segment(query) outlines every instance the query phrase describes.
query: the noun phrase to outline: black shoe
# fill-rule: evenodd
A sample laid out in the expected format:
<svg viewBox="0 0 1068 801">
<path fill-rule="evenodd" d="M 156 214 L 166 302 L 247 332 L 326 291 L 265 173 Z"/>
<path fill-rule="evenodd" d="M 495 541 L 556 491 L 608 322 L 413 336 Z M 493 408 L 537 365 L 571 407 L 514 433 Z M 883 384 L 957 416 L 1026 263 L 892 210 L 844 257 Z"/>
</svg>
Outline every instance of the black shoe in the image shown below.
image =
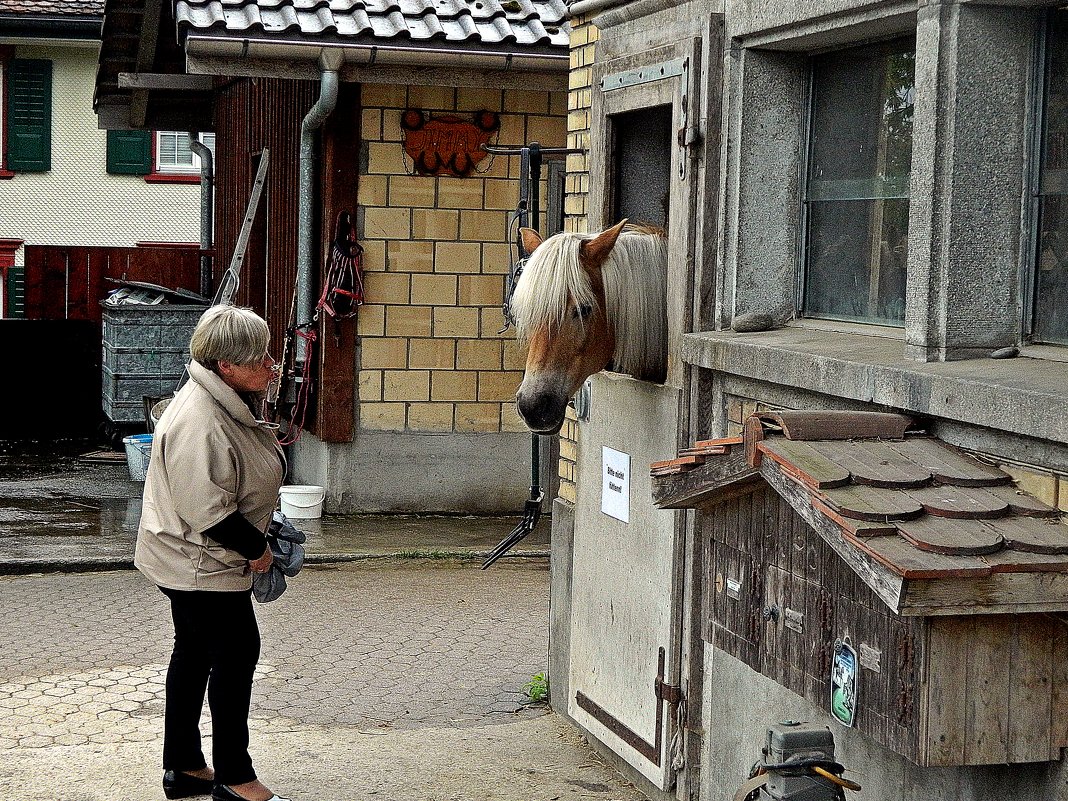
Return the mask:
<svg viewBox="0 0 1068 801">
<path fill-rule="evenodd" d="M 231 788 L 223 784 L 215 784 L 212 792 L 212 796 L 213 801 L 247 801 L 243 797 L 234 792 Z M 289 799 L 285 799 L 275 794 L 267 801 L 289 801 Z"/>
<path fill-rule="evenodd" d="M 163 790 L 167 799 L 179 799 L 193 796 L 208 795 L 213 792 L 214 783 L 212 779 L 199 778 L 180 771 L 166 770 L 163 777 Z"/>
</svg>

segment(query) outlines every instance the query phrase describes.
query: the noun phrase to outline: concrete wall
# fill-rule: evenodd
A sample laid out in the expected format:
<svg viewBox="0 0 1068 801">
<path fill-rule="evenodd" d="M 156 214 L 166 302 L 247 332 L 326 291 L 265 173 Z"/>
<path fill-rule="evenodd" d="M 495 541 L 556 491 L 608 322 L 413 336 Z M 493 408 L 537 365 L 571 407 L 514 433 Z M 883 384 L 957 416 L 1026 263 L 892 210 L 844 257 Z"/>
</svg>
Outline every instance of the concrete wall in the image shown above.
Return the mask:
<svg viewBox="0 0 1068 801">
<path fill-rule="evenodd" d="M 1058 4 L 1041 0 L 934 2 L 923 0 L 726 0 L 720 185 L 693 213 L 706 216 L 698 234 L 715 242 L 715 328 L 728 328 L 733 317 L 746 312 L 769 312 L 786 328 L 759 334 L 695 333 L 684 338 L 681 357 L 695 368 L 691 388 L 697 414 L 710 422 L 707 434 L 733 434 L 746 414 L 761 407 L 901 410 L 915 415 L 944 440 L 991 455 L 1035 495 L 1068 511 L 1068 410 L 1063 391 L 1068 355 L 1063 348 L 1028 345 L 1025 330 L 1031 211 L 1028 194 L 1036 126 L 1039 26 L 1045 10 Z M 798 286 L 804 243 L 802 190 L 807 143 L 808 59 L 815 53 L 901 36 L 915 37 L 917 50 L 905 322 L 901 329 L 799 318 Z M 703 720 L 688 723 L 703 743 L 690 769 L 701 774 L 679 790 L 680 798 L 730 799 L 758 757 L 767 724 L 783 718 L 829 720 L 821 710 L 708 645 L 703 654 L 704 676 L 686 691 L 703 699 Z M 864 788 L 854 799 L 1068 799 L 1068 770 L 1062 764 L 956 769 L 922 769 L 857 734 L 838 727 L 839 757 Z M 641 53 L 646 41 L 636 36 L 628 51 L 614 30 L 597 31 L 594 17 L 575 21 L 569 126 L 574 143 L 588 140 L 591 69 L 598 41 L 622 52 Z M 584 231 L 587 202 L 581 177 L 604 166 L 575 158 L 569 167 L 570 228 Z M 570 487 L 580 508 L 598 488 L 587 486 L 582 466 L 592 457 L 587 429 L 577 425 L 578 486 Z M 605 586 L 572 581 L 569 610 L 572 621 L 582 619 Z M 613 6 L 605 17 L 653 15 L 664 7 L 655 0 L 636 0 Z M 569 646 L 572 663 L 594 671 L 603 665 L 583 655 L 573 624 Z M 994 348 L 1021 344 L 1024 358 L 1009 362 L 985 359 Z M 580 575 L 582 524 L 575 516 L 573 580 Z M 703 613 L 697 601 L 685 610 L 691 621 Z"/>
<path fill-rule="evenodd" d="M 570 663 L 567 714 L 651 781 L 658 784 L 664 771 L 651 763 L 576 704 L 575 692 L 580 690 L 650 744 L 655 741 L 657 701 L 653 693 L 659 647 L 667 653 L 667 683 L 677 682 L 679 637 L 677 624 L 680 584 L 678 580 L 680 546 L 675 513 L 657 510 L 651 503 L 651 481 L 647 467 L 650 462 L 674 456 L 680 390 L 610 373 L 600 373 L 591 379 L 590 422 L 580 424 L 583 447 L 578 464 L 579 495 L 574 520 L 570 614 Z M 623 522 L 602 512 L 602 446 L 630 455 L 629 522 Z"/>
<path fill-rule="evenodd" d="M 132 246 L 139 241 L 199 242 L 199 185 L 149 184 L 141 176 L 111 175 L 106 172 L 106 132 L 98 129 L 92 101 L 99 42 L 16 44 L 14 57 L 53 60 L 51 171 L 42 173 L 17 173 L 13 178 L 0 180 L 0 238 L 23 239 L 26 244 Z M 23 264 L 23 249 L 16 254 L 16 264 Z"/>
<path fill-rule="evenodd" d="M 747 776 L 752 765 L 759 758 L 768 725 L 785 720 L 809 721 L 829 725 L 835 737 L 836 759 L 847 767 L 846 776 L 862 784 L 862 789 L 847 796 L 854 801 L 976 801 L 1059 801 L 1068 797 L 1064 765 L 1042 763 L 1007 767 L 949 768 L 921 768 L 875 744 L 870 739 L 833 721 L 827 713 L 718 649 L 708 645 L 705 655 L 705 717 L 703 723 L 708 745 L 702 767 L 702 801 L 729 801 Z"/>
</svg>

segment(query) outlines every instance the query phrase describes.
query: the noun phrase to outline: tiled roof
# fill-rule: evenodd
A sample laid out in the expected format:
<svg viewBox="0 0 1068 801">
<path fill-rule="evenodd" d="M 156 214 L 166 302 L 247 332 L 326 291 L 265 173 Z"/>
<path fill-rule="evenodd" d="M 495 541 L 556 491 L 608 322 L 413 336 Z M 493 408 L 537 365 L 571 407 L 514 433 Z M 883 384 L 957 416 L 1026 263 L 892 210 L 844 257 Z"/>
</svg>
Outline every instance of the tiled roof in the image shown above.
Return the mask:
<svg viewBox="0 0 1068 801">
<path fill-rule="evenodd" d="M 0 14 L 8 15 L 10 14 L 48 16 L 98 16 L 103 14 L 104 0 L 0 0 Z"/>
<path fill-rule="evenodd" d="M 909 418 L 892 414 L 840 412 L 782 412 L 760 412 L 746 420 L 743 438 L 709 441 L 680 452 L 680 458 L 652 465 L 653 478 L 682 485 L 687 474 L 697 479 L 699 467 L 720 458 L 730 475 L 713 476 L 711 494 L 695 484 L 686 490 L 701 502 L 716 500 L 714 492 L 740 479 L 783 477 L 791 488 L 791 505 L 805 507 L 806 517 L 833 526 L 847 545 L 903 579 L 983 578 L 997 574 L 1041 572 L 1068 573 L 1068 528 L 1058 511 L 1015 486 L 1008 474 L 921 432 L 908 432 Z M 661 506 L 672 506 L 665 499 L 670 493 L 660 492 Z"/>
<path fill-rule="evenodd" d="M 187 33 L 272 34 L 285 38 L 326 37 L 370 43 L 419 43 L 444 42 L 477 45 L 532 47 L 543 46 L 566 48 L 568 44 L 567 9 L 564 0 L 177 0 L 176 15 L 179 30 Z"/>
</svg>

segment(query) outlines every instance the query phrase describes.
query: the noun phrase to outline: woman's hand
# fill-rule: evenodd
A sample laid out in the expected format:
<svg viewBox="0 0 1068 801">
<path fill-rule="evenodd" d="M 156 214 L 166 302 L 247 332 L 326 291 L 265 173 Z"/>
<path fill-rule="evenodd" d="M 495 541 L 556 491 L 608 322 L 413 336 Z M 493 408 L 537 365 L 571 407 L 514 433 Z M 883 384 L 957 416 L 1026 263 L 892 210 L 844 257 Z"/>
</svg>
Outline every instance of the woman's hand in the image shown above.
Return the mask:
<svg viewBox="0 0 1068 801">
<path fill-rule="evenodd" d="M 249 568 L 252 573 L 267 573 L 273 561 L 273 554 L 269 544 L 263 555 L 255 560 L 249 560 Z"/>
</svg>

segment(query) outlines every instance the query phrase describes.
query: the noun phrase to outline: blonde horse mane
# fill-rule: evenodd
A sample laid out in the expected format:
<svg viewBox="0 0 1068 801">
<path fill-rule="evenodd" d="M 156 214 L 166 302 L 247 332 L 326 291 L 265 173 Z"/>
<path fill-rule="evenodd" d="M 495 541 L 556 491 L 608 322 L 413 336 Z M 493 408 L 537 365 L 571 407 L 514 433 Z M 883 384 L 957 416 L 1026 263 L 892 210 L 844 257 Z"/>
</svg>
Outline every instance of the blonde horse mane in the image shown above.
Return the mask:
<svg viewBox="0 0 1068 801">
<path fill-rule="evenodd" d="M 660 228 L 627 225 L 619 236 L 602 268 L 606 315 L 615 335 L 614 370 L 643 378 L 663 378 L 666 362 L 666 240 Z M 550 333 L 559 328 L 568 312 L 570 298 L 578 306 L 597 306 L 597 301 L 579 257 L 580 244 L 596 235 L 564 232 L 546 239 L 533 253 L 526 265 L 510 302 L 519 339 L 526 340 L 544 328 Z"/>
</svg>

